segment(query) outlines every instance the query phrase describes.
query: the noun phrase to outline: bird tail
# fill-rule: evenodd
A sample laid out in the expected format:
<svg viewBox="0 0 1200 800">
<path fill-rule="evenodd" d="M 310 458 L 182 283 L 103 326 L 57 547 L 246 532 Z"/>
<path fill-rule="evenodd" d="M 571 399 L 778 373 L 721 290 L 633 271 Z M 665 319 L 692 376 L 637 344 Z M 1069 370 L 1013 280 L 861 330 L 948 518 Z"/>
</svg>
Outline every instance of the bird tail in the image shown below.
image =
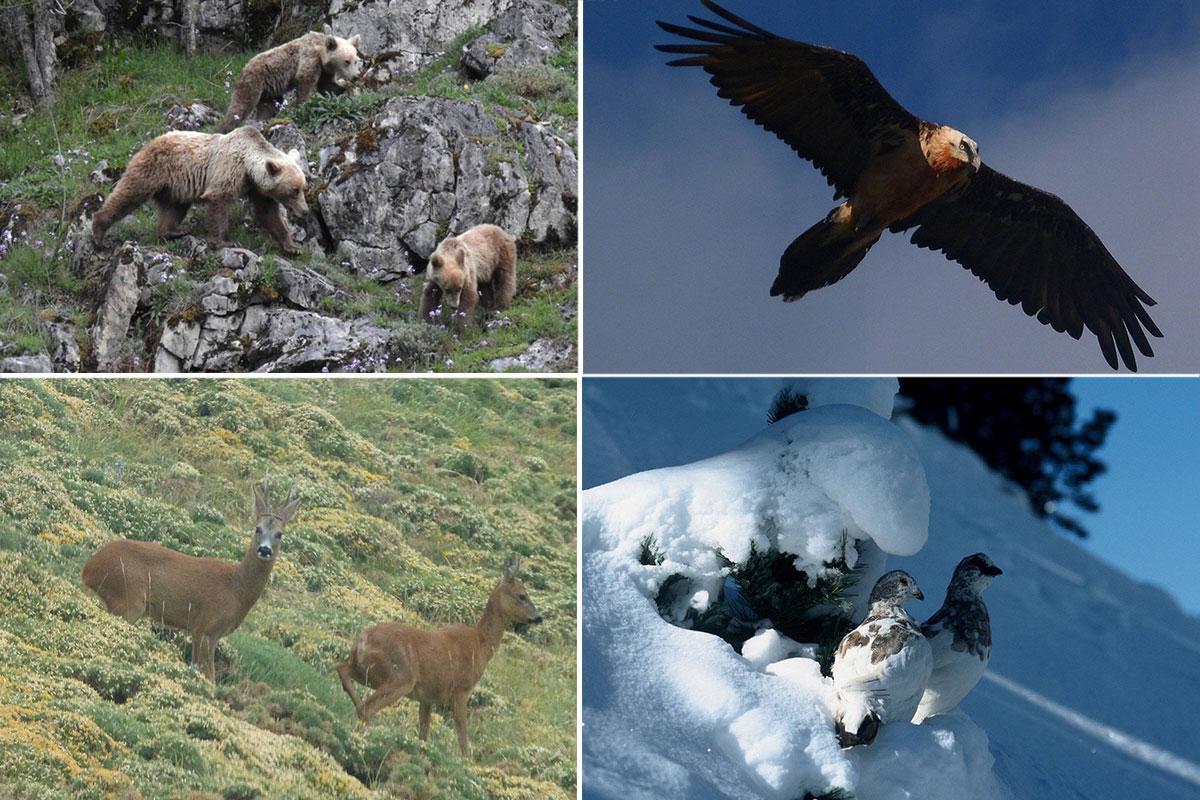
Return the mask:
<svg viewBox="0 0 1200 800">
<path fill-rule="evenodd" d="M 825 219 L 810 228 L 792 242 L 781 257 L 780 269 L 770 292 L 771 296 L 783 295 L 784 302 L 790 302 L 799 298 L 809 291 L 830 285 L 842 279 L 857 266 L 880 237 L 882 229 L 863 225 L 860 220 L 856 220 L 848 203 L 834 209 Z"/>
<path fill-rule="evenodd" d="M 835 722 L 835 730 L 839 744 L 843 749 L 853 747 L 857 745 L 869 745 L 874 741 L 878 733 L 881 722 L 880 716 L 873 711 L 869 711 L 853 728 L 847 727 L 844 718 L 838 718 Z"/>
</svg>

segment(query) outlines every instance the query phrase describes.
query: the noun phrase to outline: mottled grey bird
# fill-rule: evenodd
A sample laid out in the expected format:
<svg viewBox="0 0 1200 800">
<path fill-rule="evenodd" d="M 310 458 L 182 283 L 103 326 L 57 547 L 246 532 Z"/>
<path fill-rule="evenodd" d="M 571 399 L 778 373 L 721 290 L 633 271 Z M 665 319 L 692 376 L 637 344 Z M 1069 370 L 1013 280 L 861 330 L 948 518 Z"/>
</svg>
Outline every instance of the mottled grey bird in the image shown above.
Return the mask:
<svg viewBox="0 0 1200 800">
<path fill-rule="evenodd" d="M 931 649 L 916 622 L 902 606 L 909 598 L 924 598 L 914 578 L 901 570 L 895 570 L 880 576 L 869 597 L 869 611 L 865 620 L 841 640 L 834 659 L 832 675 L 838 696 L 838 705 L 835 714 L 835 728 L 841 747 L 872 743 L 881 723 L 896 720 L 908 722 L 916 710 L 930 676 L 933 664 Z"/>
<path fill-rule="evenodd" d="M 980 594 L 1001 571 L 984 553 L 977 553 L 963 559 L 956 567 L 948 588 L 945 601 L 939 611 L 923 624 L 921 630 L 930 643 L 933 656 L 933 672 L 912 721 L 917 724 L 928 717 L 953 710 L 972 689 L 984 672 L 991 653 L 991 636 L 989 614 Z"/>
</svg>

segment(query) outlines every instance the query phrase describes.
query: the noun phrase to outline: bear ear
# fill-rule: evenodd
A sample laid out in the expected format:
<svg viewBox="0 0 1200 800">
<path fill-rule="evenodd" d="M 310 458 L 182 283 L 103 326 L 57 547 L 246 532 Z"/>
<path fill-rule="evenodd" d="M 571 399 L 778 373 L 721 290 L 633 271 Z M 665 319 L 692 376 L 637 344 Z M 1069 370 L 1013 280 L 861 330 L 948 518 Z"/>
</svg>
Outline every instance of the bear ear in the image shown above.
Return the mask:
<svg viewBox="0 0 1200 800">
<path fill-rule="evenodd" d="M 332 51 L 336 50 L 338 45 L 336 36 L 329 35 L 326 39 L 325 46 L 328 51 Z"/>
<path fill-rule="evenodd" d="M 293 148 L 286 153 L 287 157 L 297 164 L 297 166 L 302 166 L 302 161 L 301 156 L 297 148 Z"/>
<path fill-rule="evenodd" d="M 277 161 L 271 160 L 266 160 L 265 165 L 267 172 L 270 177 L 277 177 L 283 169 Z"/>
<path fill-rule="evenodd" d="M 358 34 L 356 34 L 349 39 L 350 44 L 357 49 L 361 41 L 361 36 Z"/>
</svg>

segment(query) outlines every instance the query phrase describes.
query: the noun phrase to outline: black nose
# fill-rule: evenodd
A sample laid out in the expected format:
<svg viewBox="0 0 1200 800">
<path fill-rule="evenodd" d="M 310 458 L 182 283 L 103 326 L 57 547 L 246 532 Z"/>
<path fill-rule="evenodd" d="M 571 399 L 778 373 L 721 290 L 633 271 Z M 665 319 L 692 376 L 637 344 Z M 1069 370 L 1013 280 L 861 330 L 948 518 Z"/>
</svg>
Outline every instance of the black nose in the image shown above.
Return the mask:
<svg viewBox="0 0 1200 800">
<path fill-rule="evenodd" d="M 272 549 L 269 547 L 264 545 L 259 547 L 257 553 L 262 558 L 270 558 L 272 555 Z"/>
<path fill-rule="evenodd" d="M 535 618 L 530 621 L 535 624 L 543 622 L 544 616 L 538 613 Z"/>
</svg>

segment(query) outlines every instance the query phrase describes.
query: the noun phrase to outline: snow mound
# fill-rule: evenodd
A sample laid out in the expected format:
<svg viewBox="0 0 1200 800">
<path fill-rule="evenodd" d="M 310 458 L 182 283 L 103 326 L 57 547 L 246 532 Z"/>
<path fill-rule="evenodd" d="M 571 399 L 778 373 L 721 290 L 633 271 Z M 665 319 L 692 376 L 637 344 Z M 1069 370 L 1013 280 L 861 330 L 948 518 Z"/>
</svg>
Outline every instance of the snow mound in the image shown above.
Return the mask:
<svg viewBox="0 0 1200 800">
<path fill-rule="evenodd" d="M 796 556 L 796 568 L 819 573 L 823 563 L 845 556 L 850 567 L 855 565 L 854 541 L 871 540 L 885 553 L 908 556 L 920 550 L 927 538 L 929 498 L 924 470 L 907 435 L 885 419 L 854 405 L 821 406 L 785 418 L 732 451 L 691 464 L 639 473 L 585 492 L 584 547 L 593 550 L 614 550 L 635 558 L 647 538 L 666 556 L 667 563 L 646 573 L 648 590 L 658 590 L 656 580 L 677 572 L 693 578 L 721 574 L 718 552 L 733 562 L 745 561 L 753 543 L 760 551 L 773 547 Z M 720 586 L 705 587 L 715 598 Z"/>
<path fill-rule="evenodd" d="M 886 419 L 891 419 L 896 396 L 899 390 L 899 381 L 894 378 L 818 378 L 807 377 L 784 379 L 782 388 L 794 394 L 803 394 L 807 399 L 809 409 L 827 405 L 854 405 L 865 408 Z"/>
<path fill-rule="evenodd" d="M 991 799 L 1002 797 L 992 775 L 986 735 L 964 716 L 938 717 L 921 726 L 889 723 L 874 746 L 842 751 L 836 742 L 831 714 L 836 694 L 805 646 L 767 630 L 748 641 L 745 658 L 718 637 L 672 625 L 661 617 L 655 600 L 659 589 L 672 574 L 691 580 L 685 602 L 701 611 L 720 594 L 728 561 L 744 562 L 753 546 L 794 554 L 796 568 L 816 576 L 826 561 L 868 559 L 865 591 L 882 570 L 886 554 L 912 555 L 926 543 L 930 496 L 925 471 L 908 436 L 889 421 L 896 381 L 861 381 L 851 392 L 841 383 L 806 380 L 790 387 L 809 398 L 809 409 L 785 418 L 734 450 L 690 464 L 647 471 L 584 491 L 582 503 L 584 606 L 584 770 L 587 795 L 634 799 L 672 797 L 794 798 L 840 786 L 863 800 L 899 797 Z"/>
</svg>

